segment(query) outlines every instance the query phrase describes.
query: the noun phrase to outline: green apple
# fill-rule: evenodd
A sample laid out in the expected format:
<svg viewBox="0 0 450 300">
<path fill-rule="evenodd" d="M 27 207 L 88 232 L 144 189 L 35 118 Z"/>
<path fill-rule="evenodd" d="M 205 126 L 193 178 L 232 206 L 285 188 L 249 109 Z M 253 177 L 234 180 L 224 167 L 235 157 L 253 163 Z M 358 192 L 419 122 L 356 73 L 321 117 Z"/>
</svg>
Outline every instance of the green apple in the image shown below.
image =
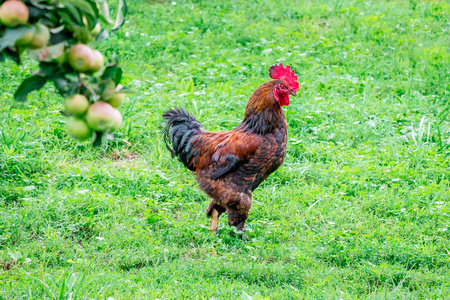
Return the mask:
<svg viewBox="0 0 450 300">
<path fill-rule="evenodd" d="M 68 55 L 68 59 L 69 63 L 73 68 L 74 69 L 78 71 L 83 72 L 90 70 L 92 64 L 94 60 L 94 54 L 92 50 L 89 46 L 82 44 L 77 44 L 73 46 L 69 49 Z"/>
<path fill-rule="evenodd" d="M 64 51 L 61 55 L 55 58 L 55 61 L 59 63 L 63 63 L 67 61 L 67 53 Z"/>
<path fill-rule="evenodd" d="M 0 23 L 1 23 L 9 27 L 15 27 L 19 25 L 24 25 L 28 23 L 29 17 L 29 11 L 27 6 L 23 2 L 15 0 L 9 0 L 5 2 L 0 6 Z"/>
<path fill-rule="evenodd" d="M 116 87 L 114 81 L 110 80 L 104 83 L 102 93 L 101 91 L 101 96 L 103 100 L 107 101 L 112 97 L 114 96 Z"/>
<path fill-rule="evenodd" d="M 92 65 L 91 64 L 90 69 L 92 72 L 96 72 L 100 70 L 103 66 L 104 60 L 103 56 L 99 51 L 95 50 L 93 50 L 94 58 Z"/>
<path fill-rule="evenodd" d="M 32 40 L 34 36 L 35 35 L 31 32 L 28 32 L 21 38 L 16 41 L 16 45 L 21 46 L 27 46 Z"/>
<path fill-rule="evenodd" d="M 67 113 L 71 114 L 80 115 L 84 114 L 87 110 L 90 104 L 87 98 L 83 95 L 79 94 L 76 94 L 71 97 L 65 99 L 64 106 L 64 111 Z"/>
<path fill-rule="evenodd" d="M 87 112 L 86 116 L 86 120 L 89 126 L 93 129 L 97 131 L 102 131 L 100 132 L 108 131 L 112 132 L 117 130 L 120 126 L 122 121 L 122 117 L 119 111 L 106 102 L 100 102 L 95 103 L 90 106 Z"/>
<path fill-rule="evenodd" d="M 112 106 L 116 108 L 120 106 L 122 104 L 126 97 L 124 93 L 115 93 L 108 101 L 108 103 Z"/>
<path fill-rule="evenodd" d="M 50 32 L 47 26 L 44 25 L 40 23 L 34 24 L 36 31 L 28 46 L 33 49 L 37 49 L 42 48 L 47 45 L 47 44 L 50 39 Z"/>
<path fill-rule="evenodd" d="M 92 130 L 88 125 L 85 120 L 75 117 L 70 117 L 67 122 L 66 127 L 68 134 L 74 138 L 78 140 L 83 141 L 88 139 L 93 136 L 93 132 Z"/>
</svg>

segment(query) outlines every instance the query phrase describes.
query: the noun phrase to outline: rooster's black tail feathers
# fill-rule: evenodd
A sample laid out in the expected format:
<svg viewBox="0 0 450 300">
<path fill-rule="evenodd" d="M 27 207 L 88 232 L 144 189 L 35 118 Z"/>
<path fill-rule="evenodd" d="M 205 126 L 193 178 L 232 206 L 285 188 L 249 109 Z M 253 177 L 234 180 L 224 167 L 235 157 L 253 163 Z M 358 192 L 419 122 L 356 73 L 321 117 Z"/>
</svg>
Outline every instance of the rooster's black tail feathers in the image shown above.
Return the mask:
<svg viewBox="0 0 450 300">
<path fill-rule="evenodd" d="M 167 121 L 162 133 L 166 147 L 171 153 L 173 157 L 177 157 L 187 168 L 191 169 L 189 165 L 188 165 L 192 150 L 190 143 L 191 139 L 198 133 L 204 132 L 203 126 L 189 113 L 184 109 L 177 108 L 179 109 L 172 109 L 163 114 L 163 118 Z"/>
</svg>

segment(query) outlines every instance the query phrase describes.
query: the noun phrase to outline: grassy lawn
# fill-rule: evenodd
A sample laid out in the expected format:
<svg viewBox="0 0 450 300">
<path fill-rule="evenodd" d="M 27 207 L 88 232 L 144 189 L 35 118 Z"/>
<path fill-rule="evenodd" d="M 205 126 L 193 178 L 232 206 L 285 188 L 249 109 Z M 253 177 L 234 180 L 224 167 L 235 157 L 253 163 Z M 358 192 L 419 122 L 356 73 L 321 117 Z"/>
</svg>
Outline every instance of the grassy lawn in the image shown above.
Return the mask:
<svg viewBox="0 0 450 300">
<path fill-rule="evenodd" d="M 27 59 L 19 68 L 10 62 L 0 65 L 0 299 L 156 299 L 440 299 L 450 296 L 450 100 L 449 3 L 445 1 L 343 1 L 337 0 L 315 1 L 215 1 L 149 1 L 129 0 L 128 22 L 117 34 L 94 46 L 109 55 L 117 50 L 125 70 L 124 83 L 140 92 L 123 104 L 124 123 L 115 138 L 99 148 L 69 139 L 65 132 L 65 118 L 58 113 L 63 103 L 51 84 L 31 95 L 26 103 L 14 102 L 11 97 L 20 82 L 36 68 L 36 63 Z M 225 217 L 221 218 L 218 237 L 209 232 L 205 210 L 209 200 L 197 187 L 193 176 L 177 161 L 171 159 L 161 140 L 162 112 L 173 107 L 183 107 L 192 112 L 208 131 L 231 130 L 241 121 L 249 95 L 262 83 L 269 80 L 268 67 L 277 61 L 291 64 L 299 74 L 300 94 L 285 109 L 289 130 L 286 163 L 257 189 L 247 225 L 248 243 L 232 236 Z"/>
</svg>

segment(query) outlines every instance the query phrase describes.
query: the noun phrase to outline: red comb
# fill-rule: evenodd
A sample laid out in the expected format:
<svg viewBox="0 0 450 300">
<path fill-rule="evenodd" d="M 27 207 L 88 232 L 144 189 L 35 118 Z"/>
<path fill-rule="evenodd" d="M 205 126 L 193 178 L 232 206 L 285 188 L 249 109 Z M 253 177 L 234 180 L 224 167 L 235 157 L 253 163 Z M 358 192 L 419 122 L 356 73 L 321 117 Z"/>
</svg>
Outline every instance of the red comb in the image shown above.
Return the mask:
<svg viewBox="0 0 450 300">
<path fill-rule="evenodd" d="M 289 65 L 285 66 L 284 68 L 283 63 L 278 64 L 280 65 L 272 65 L 269 69 L 269 76 L 273 79 L 279 79 L 285 81 L 289 86 L 292 89 L 296 92 L 299 88 L 298 77 L 293 69 L 291 70 Z"/>
</svg>

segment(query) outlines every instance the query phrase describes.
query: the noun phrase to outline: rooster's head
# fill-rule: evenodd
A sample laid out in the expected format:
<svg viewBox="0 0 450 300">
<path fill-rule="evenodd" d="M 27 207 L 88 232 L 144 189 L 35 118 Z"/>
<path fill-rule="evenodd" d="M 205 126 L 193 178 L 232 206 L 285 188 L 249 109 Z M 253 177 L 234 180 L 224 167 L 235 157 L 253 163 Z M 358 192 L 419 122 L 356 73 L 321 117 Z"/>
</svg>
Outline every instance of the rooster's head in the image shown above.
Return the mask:
<svg viewBox="0 0 450 300">
<path fill-rule="evenodd" d="M 281 62 L 279 65 L 274 65 L 270 67 L 269 72 L 269 76 L 273 79 L 275 79 L 275 84 L 273 88 L 274 97 L 280 106 L 288 106 L 290 102 L 289 95 L 295 96 L 299 88 L 298 77 L 295 73 L 293 69 L 291 70 L 288 64 L 285 68 Z"/>
</svg>

